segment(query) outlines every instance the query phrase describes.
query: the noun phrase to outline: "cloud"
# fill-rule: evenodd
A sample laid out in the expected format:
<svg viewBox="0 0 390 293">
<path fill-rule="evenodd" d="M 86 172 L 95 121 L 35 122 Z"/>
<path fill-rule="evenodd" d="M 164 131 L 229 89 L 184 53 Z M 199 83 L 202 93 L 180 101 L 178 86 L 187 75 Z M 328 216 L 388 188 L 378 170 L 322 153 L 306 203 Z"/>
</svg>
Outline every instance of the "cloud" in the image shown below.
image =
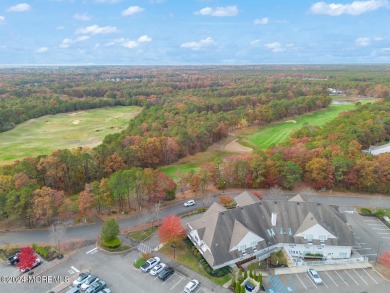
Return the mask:
<svg viewBox="0 0 390 293">
<path fill-rule="evenodd" d="M 91 17 L 89 15 L 85 14 L 76 14 L 72 17 L 74 17 L 74 19 L 81 21 L 87 21 L 91 20 Z"/>
<path fill-rule="evenodd" d="M 122 0 L 97 0 L 94 2 L 101 3 L 107 3 L 112 4 L 120 2 Z"/>
<path fill-rule="evenodd" d="M 126 48 L 130 49 L 138 47 L 141 43 L 151 42 L 152 40 L 152 38 L 147 35 L 142 35 L 136 40 L 134 40 L 122 38 L 117 39 L 112 42 L 105 44 L 105 46 L 112 46 L 118 44 L 119 44 Z"/>
<path fill-rule="evenodd" d="M 266 17 L 259 19 L 255 19 L 254 22 L 254 24 L 264 24 L 262 25 L 267 24 L 269 23 L 269 18 L 267 17 Z"/>
<path fill-rule="evenodd" d="M 48 48 L 46 47 L 41 47 L 39 48 L 34 52 L 39 53 L 44 53 L 48 51 Z"/>
<path fill-rule="evenodd" d="M 356 45 L 363 47 L 371 45 L 370 44 L 370 38 L 362 37 L 361 38 L 357 38 L 355 41 Z"/>
<path fill-rule="evenodd" d="M 80 36 L 75 39 L 71 39 L 67 38 L 63 40 L 61 44 L 59 46 L 62 48 L 66 48 L 70 47 L 71 44 L 80 42 L 90 39 L 90 37 L 88 36 Z"/>
<path fill-rule="evenodd" d="M 109 26 L 101 27 L 97 25 L 93 25 L 77 29 L 75 33 L 78 34 L 89 34 L 93 35 L 102 34 L 108 34 L 118 32 L 117 28 L 112 26 Z"/>
<path fill-rule="evenodd" d="M 330 3 L 322 2 L 318 2 L 314 4 L 310 8 L 310 12 L 314 14 L 323 14 L 333 16 L 338 16 L 344 14 L 355 15 L 359 15 L 367 12 L 376 10 L 380 8 L 390 8 L 388 0 L 369 0 L 367 1 L 355 1 L 349 4 Z"/>
<path fill-rule="evenodd" d="M 214 45 L 216 45 L 215 44 L 214 40 L 210 37 L 206 37 L 208 38 L 201 40 L 197 42 L 196 41 L 192 42 L 187 42 L 180 45 L 180 47 L 185 48 L 187 48 L 193 50 L 200 50 L 206 47 L 208 47 Z"/>
<path fill-rule="evenodd" d="M 130 16 L 141 12 L 145 9 L 139 6 L 131 6 L 126 9 L 127 10 L 122 11 L 122 16 Z"/>
<path fill-rule="evenodd" d="M 286 44 L 287 45 L 282 45 L 282 44 L 278 42 L 273 42 L 275 43 L 269 43 L 264 45 L 265 48 L 271 50 L 271 51 L 276 53 L 286 51 L 286 50 L 294 47 L 294 44 L 290 43 Z"/>
<path fill-rule="evenodd" d="M 9 7 L 7 10 L 9 12 L 22 12 L 31 10 L 31 6 L 29 4 L 25 3 L 21 3 L 19 4 L 18 4 L 14 6 Z"/>
<path fill-rule="evenodd" d="M 0 17 L 0 24 L 4 23 L 5 21 L 5 17 L 1 16 Z"/>
<path fill-rule="evenodd" d="M 207 15 L 220 17 L 227 16 L 234 16 L 238 14 L 238 10 L 236 6 L 228 6 L 224 7 L 215 7 L 217 8 L 206 7 L 194 13 L 194 14 L 199 15 Z"/>
</svg>

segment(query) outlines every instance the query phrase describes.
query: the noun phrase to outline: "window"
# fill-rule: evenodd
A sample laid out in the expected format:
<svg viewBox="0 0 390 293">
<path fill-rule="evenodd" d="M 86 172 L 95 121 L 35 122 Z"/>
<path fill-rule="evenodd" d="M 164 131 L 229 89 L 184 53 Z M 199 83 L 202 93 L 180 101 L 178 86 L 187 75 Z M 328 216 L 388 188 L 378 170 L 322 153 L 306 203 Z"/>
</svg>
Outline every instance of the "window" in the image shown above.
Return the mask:
<svg viewBox="0 0 390 293">
<path fill-rule="evenodd" d="M 347 256 L 347 253 L 343 252 L 340 252 L 339 255 L 339 257 L 344 258 L 348 257 Z"/>
<path fill-rule="evenodd" d="M 239 251 L 240 250 L 241 251 L 245 251 L 246 247 L 245 243 L 244 245 L 240 245 Z"/>
<path fill-rule="evenodd" d="M 312 234 L 305 234 L 305 238 L 308 242 L 312 242 L 313 236 Z"/>
<path fill-rule="evenodd" d="M 319 240 L 322 242 L 326 240 L 327 240 L 327 236 L 325 235 L 319 235 Z"/>
<path fill-rule="evenodd" d="M 273 230 L 274 229 L 267 229 L 267 231 L 270 237 L 274 236 L 275 234 Z"/>
<path fill-rule="evenodd" d="M 292 230 L 293 229 L 289 228 L 288 227 L 287 234 L 291 236 L 292 234 Z"/>
<path fill-rule="evenodd" d="M 283 227 L 281 227 L 279 228 L 279 232 L 282 236 L 284 234 L 283 229 Z"/>
<path fill-rule="evenodd" d="M 251 247 L 254 248 L 256 247 L 257 243 L 257 241 L 253 241 L 252 243 L 251 241 Z"/>
</svg>

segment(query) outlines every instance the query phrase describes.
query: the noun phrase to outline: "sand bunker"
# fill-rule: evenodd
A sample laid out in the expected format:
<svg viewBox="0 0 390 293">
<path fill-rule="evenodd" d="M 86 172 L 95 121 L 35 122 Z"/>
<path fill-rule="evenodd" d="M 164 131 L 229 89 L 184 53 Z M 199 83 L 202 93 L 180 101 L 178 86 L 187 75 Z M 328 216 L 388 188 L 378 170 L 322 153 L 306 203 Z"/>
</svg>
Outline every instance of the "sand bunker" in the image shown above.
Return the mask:
<svg viewBox="0 0 390 293">
<path fill-rule="evenodd" d="M 82 121 L 80 120 L 75 120 L 71 123 L 77 125 L 78 124 Z"/>
<path fill-rule="evenodd" d="M 227 151 L 233 152 L 246 153 L 252 152 L 253 149 L 248 147 L 246 147 L 238 143 L 237 140 L 235 140 L 227 144 L 224 148 Z"/>
<path fill-rule="evenodd" d="M 294 120 L 288 120 L 284 122 L 293 123 L 298 123 Z"/>
</svg>

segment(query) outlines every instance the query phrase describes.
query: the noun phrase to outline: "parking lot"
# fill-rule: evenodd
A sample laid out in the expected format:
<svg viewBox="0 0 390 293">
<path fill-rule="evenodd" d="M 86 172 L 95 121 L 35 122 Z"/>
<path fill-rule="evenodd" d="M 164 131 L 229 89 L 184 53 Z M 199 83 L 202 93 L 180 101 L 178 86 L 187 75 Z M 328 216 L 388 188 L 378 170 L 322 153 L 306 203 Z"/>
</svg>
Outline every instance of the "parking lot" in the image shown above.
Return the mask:
<svg viewBox="0 0 390 293">
<path fill-rule="evenodd" d="M 329 292 L 344 292 L 346 288 L 353 290 L 353 289 L 357 288 L 362 291 L 365 288 L 369 288 L 374 285 L 385 284 L 389 287 L 389 283 L 385 280 L 373 269 L 350 269 L 346 270 L 339 270 L 317 271 L 323 281 L 322 285 L 315 284 L 310 278 L 307 273 L 302 273 L 264 277 L 265 288 L 267 288 L 267 292 L 271 293 L 298 292 L 308 291 L 309 292 L 322 288 L 323 289 L 329 290 Z"/>
</svg>

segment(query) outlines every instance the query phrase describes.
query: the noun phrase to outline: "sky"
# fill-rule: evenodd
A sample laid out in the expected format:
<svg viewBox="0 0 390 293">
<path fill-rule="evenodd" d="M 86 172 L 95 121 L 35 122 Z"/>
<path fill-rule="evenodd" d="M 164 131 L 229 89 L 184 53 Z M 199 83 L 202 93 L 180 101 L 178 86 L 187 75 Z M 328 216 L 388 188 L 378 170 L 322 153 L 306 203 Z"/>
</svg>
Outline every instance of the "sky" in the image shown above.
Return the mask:
<svg viewBox="0 0 390 293">
<path fill-rule="evenodd" d="M 69 65 L 199 65 L 206 64 L 235 65 L 258 64 L 347 64 L 390 63 L 390 0 L 333 1 L 285 0 L 130 0 L 0 0 L 0 64 L 31 65 L 50 65 L 54 64 Z"/>
</svg>

